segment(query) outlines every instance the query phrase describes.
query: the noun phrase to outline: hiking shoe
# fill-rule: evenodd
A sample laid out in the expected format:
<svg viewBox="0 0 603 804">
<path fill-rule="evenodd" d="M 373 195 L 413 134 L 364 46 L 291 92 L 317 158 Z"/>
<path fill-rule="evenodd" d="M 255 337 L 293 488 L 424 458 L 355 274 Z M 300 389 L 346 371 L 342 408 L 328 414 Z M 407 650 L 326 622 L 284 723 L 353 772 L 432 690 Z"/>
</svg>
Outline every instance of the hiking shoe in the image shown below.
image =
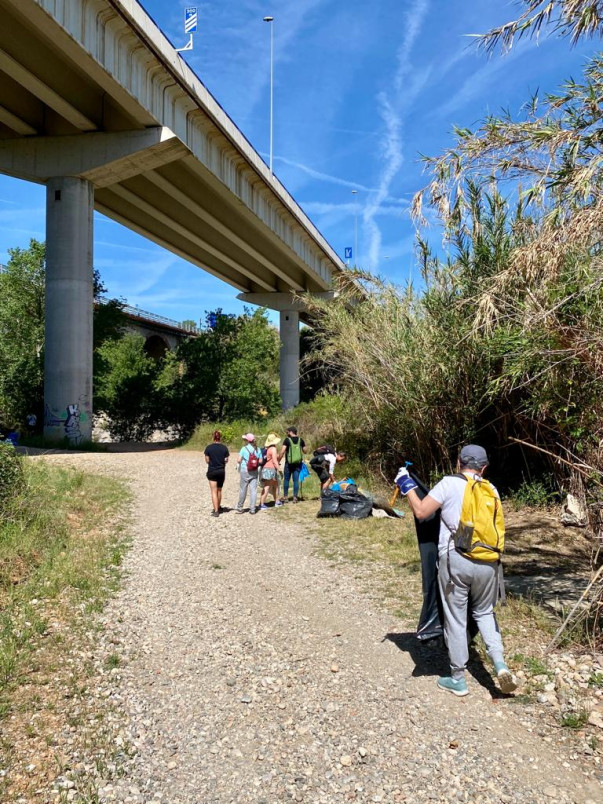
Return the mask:
<svg viewBox="0 0 603 804">
<path fill-rule="evenodd" d="M 211 516 L 215 517 L 219 517 L 219 511 L 212 511 L 211 514 Z"/>
<path fill-rule="evenodd" d="M 255 515 L 256 514 L 256 510 L 254 509 L 255 510 L 251 510 L 248 512 L 252 515 Z"/>
<path fill-rule="evenodd" d="M 236 510 L 237 515 L 238 514 L 242 514 L 245 512 L 242 509 L 238 508 Z"/>
<path fill-rule="evenodd" d="M 505 694 L 509 694 L 515 691 L 518 686 L 517 680 L 508 667 L 504 664 L 500 664 L 495 667 L 497 674 L 497 678 L 501 692 Z"/>
<path fill-rule="evenodd" d="M 297 503 L 298 502 L 298 498 L 294 496 L 292 500 L 293 503 Z"/>
<path fill-rule="evenodd" d="M 460 698 L 469 694 L 469 690 L 465 679 L 464 678 L 456 680 L 451 677 L 440 677 L 437 683 L 438 688 L 445 691 L 448 691 Z"/>
</svg>

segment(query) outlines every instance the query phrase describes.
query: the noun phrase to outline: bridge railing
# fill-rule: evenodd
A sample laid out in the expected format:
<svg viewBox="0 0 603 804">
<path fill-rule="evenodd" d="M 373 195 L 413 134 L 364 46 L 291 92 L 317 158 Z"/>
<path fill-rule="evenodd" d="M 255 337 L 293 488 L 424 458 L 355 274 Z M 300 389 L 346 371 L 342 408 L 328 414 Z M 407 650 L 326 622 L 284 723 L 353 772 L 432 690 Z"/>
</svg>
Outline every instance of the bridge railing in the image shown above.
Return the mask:
<svg viewBox="0 0 603 804">
<path fill-rule="evenodd" d="M 122 304 L 122 310 L 126 314 L 149 322 L 163 324 L 182 331 L 188 332 L 192 334 L 199 334 L 203 331 L 193 323 L 181 322 L 146 310 L 126 304 Z M 106 297 L 99 297 L 98 300 L 101 303 L 106 303 L 110 300 Z"/>
</svg>

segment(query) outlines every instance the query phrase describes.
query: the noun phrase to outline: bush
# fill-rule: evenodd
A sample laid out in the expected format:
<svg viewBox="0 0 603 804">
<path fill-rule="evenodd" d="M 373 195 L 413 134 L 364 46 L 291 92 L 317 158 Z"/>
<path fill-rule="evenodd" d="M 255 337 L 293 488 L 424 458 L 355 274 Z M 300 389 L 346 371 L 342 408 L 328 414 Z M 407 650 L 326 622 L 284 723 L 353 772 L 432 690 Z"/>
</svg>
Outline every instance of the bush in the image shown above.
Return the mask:
<svg viewBox="0 0 603 804">
<path fill-rule="evenodd" d="M 0 512 L 5 509 L 9 501 L 19 494 L 23 487 L 24 479 L 21 459 L 11 444 L 0 443 Z"/>
<path fill-rule="evenodd" d="M 559 501 L 559 494 L 555 487 L 554 480 L 551 476 L 544 475 L 539 479 L 527 480 L 524 478 L 521 484 L 516 489 L 511 491 L 509 495 L 511 502 L 519 507 L 546 508 Z"/>
</svg>

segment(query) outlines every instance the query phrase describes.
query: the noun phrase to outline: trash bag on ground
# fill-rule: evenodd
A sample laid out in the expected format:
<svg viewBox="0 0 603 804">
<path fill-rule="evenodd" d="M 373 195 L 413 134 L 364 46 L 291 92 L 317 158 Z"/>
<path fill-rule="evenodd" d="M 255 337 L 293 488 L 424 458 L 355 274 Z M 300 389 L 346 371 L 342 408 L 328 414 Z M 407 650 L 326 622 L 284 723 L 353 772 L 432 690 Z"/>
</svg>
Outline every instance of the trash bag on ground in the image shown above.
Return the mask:
<svg viewBox="0 0 603 804">
<path fill-rule="evenodd" d="M 321 492 L 321 507 L 317 515 L 319 517 L 332 517 L 340 515 L 340 494 L 339 492 L 326 489 Z"/>
<path fill-rule="evenodd" d="M 373 503 L 372 499 L 359 492 L 356 485 L 349 485 L 344 492 L 340 492 L 340 514 L 342 518 L 351 519 L 361 519 L 369 517 L 372 513 Z"/>
</svg>

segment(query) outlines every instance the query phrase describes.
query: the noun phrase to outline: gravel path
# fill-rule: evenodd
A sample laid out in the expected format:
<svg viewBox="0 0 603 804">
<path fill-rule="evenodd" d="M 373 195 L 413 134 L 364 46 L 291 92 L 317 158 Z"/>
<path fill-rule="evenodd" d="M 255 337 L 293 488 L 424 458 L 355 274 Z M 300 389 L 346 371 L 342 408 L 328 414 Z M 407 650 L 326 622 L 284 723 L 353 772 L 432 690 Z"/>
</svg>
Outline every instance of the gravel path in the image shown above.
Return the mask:
<svg viewBox="0 0 603 804">
<path fill-rule="evenodd" d="M 582 802 L 602 802 L 602 786 L 582 773 L 578 764 L 543 740 L 509 699 L 496 698 L 471 678 L 472 695 L 460 700 L 436 689 L 437 661 L 425 665 L 430 648 L 417 648 L 401 623 L 373 607 L 350 574 L 313 555 L 314 540 L 297 525 L 280 520 L 278 509 L 252 516 L 230 512 L 211 519 L 209 497 L 200 453 L 163 451 L 48 456 L 47 460 L 129 477 L 135 494 L 135 542 L 126 562 L 125 586 L 105 614 L 107 644 L 118 647 L 125 661 L 114 697 L 126 718 L 126 735 L 138 751 L 125 779 L 103 786 L 101 801 L 201 804 L 304 802 Z M 230 466 L 224 493 L 224 505 L 234 505 L 238 476 Z"/>
</svg>

